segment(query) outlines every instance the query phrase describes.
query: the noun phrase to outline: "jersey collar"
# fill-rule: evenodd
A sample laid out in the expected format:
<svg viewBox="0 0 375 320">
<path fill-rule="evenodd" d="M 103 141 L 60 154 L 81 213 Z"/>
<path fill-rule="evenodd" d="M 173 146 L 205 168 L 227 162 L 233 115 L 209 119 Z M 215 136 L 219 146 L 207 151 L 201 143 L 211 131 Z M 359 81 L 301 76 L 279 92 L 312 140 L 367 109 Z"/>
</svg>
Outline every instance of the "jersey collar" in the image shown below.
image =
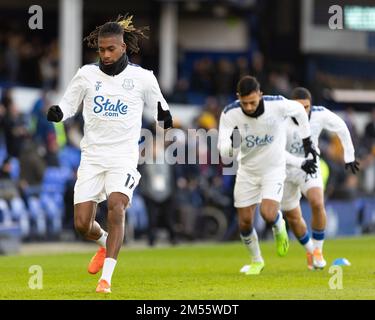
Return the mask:
<svg viewBox="0 0 375 320">
<path fill-rule="evenodd" d="M 242 112 L 247 116 L 253 118 L 257 118 L 263 114 L 264 112 L 265 111 L 263 98 L 262 98 L 259 103 L 258 107 L 254 113 L 250 114 L 246 113 L 243 109 L 241 106 L 241 108 Z"/>
<path fill-rule="evenodd" d="M 100 70 L 108 75 L 113 76 L 117 75 L 120 73 L 127 67 L 128 63 L 128 58 L 126 54 L 124 53 L 117 61 L 112 64 L 108 65 L 104 65 L 100 59 L 99 62 L 99 66 Z"/>
</svg>

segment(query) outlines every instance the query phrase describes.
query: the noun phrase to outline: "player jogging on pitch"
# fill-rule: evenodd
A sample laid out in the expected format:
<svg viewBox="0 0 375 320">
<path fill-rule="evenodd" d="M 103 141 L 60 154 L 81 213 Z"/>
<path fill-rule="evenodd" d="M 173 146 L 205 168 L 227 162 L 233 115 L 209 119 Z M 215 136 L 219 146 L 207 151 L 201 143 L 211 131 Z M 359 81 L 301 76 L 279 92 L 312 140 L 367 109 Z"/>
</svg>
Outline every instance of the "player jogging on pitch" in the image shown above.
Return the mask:
<svg viewBox="0 0 375 320">
<path fill-rule="evenodd" d="M 132 16 L 119 17 L 116 21 L 108 22 L 97 28 L 85 39 L 90 47 L 98 49 L 100 59 L 98 64 L 92 64 L 81 67 L 71 81 L 59 105 L 50 106 L 47 116 L 48 120 L 56 122 L 64 121 L 75 114 L 83 100 L 84 134 L 81 144 L 81 160 L 74 192 L 74 218 L 75 228 L 84 238 L 95 241 L 99 244 L 100 248 L 89 264 L 88 271 L 94 275 L 103 268 L 102 274 L 95 292 L 107 293 L 111 292 L 111 279 L 124 238 L 125 210 L 131 202 L 133 192 L 141 177 L 137 169 L 139 153 L 138 141 L 140 137 L 142 112 L 144 105 L 154 109 L 158 120 L 163 122 L 165 129 L 172 127 L 172 118 L 167 104 L 161 93 L 158 83 L 153 73 L 129 62 L 126 52 L 139 52 L 138 39 L 144 36 L 144 28 L 135 28 L 132 23 Z M 95 220 L 97 204 L 106 199 L 108 200 L 108 214 L 107 219 L 108 233 L 103 230 Z"/>
<path fill-rule="evenodd" d="M 285 182 L 283 200 L 282 198 L 281 207 L 291 229 L 301 244 L 306 247 L 308 268 L 312 269 L 316 268 L 321 269 L 325 267 L 326 263 L 323 256 L 323 249 L 324 235 L 326 224 L 326 213 L 324 205 L 323 183 L 319 165 L 316 174 L 308 174 L 300 169 L 302 163 L 305 159 L 300 136 L 299 121 L 295 119 L 288 119 L 287 132 L 287 152 L 289 153 L 287 157 L 287 177 Z M 320 106 L 312 106 L 312 99 L 311 94 L 306 88 L 295 88 L 292 93 L 292 99 L 298 101 L 303 105 L 308 115 L 311 129 L 311 135 L 314 145 L 318 147 L 318 140 L 321 133 L 324 129 L 337 134 L 340 140 L 344 150 L 345 169 L 350 168 L 354 174 L 359 170 L 359 163 L 355 160 L 354 149 L 349 130 L 343 120 L 338 116 L 324 107 Z M 307 199 L 312 211 L 312 219 L 311 223 L 312 231 L 312 240 L 311 240 L 304 220 L 302 216 L 300 205 L 301 192 Z"/>
<path fill-rule="evenodd" d="M 248 249 L 253 260 L 246 274 L 259 274 L 265 265 L 259 247 L 257 234 L 253 224 L 256 207 L 260 202 L 260 212 L 265 221 L 273 225 L 273 231 L 279 256 L 285 256 L 288 250 L 289 242 L 285 222 L 279 209 L 279 205 L 282 198 L 285 175 L 286 157 L 285 153 L 286 141 L 286 118 L 295 117 L 300 124 L 298 128 L 303 144 L 306 157 L 311 154 L 315 160 L 317 154 L 310 138 L 310 129 L 307 116 L 302 105 L 297 102 L 288 100 L 281 96 L 263 96 L 258 81 L 253 77 L 245 76 L 238 82 L 237 89 L 238 100 L 227 106 L 223 111 L 220 119 L 218 149 L 223 157 L 233 157 L 234 130 L 237 129 L 241 138 L 240 149 L 238 156 L 239 167 L 236 176 L 236 181 L 234 191 L 234 204 L 238 212 L 240 235 L 243 242 Z"/>
</svg>

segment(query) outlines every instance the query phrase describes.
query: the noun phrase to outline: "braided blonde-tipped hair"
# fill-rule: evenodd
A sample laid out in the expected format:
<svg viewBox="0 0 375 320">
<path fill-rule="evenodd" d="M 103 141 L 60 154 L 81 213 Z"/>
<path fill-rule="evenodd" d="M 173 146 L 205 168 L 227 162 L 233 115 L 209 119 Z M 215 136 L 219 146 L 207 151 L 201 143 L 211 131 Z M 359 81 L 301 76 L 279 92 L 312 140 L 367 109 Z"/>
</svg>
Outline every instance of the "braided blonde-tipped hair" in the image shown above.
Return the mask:
<svg viewBox="0 0 375 320">
<path fill-rule="evenodd" d="M 149 30 L 149 27 L 147 26 L 136 28 L 133 24 L 133 15 L 125 14 L 127 15 L 119 15 L 115 21 L 109 21 L 104 24 L 99 26 L 86 37 L 84 39 L 87 43 L 88 47 L 93 48 L 98 48 L 98 39 L 100 36 L 104 36 L 112 34 L 123 34 L 123 39 L 128 49 L 131 53 L 135 53 L 139 52 L 138 42 L 140 38 L 148 39 L 149 38 L 145 35 L 145 31 Z"/>
</svg>

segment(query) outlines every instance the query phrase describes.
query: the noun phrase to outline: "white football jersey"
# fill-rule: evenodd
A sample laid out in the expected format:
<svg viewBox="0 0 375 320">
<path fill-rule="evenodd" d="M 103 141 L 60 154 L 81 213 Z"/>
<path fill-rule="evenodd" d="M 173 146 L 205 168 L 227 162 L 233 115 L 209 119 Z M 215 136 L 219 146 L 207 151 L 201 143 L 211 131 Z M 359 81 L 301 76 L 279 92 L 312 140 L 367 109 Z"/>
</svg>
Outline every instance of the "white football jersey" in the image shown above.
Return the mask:
<svg viewBox="0 0 375 320">
<path fill-rule="evenodd" d="M 285 168 L 285 162 L 286 130 L 285 125 L 288 117 L 296 117 L 301 125 L 297 128 L 304 139 L 310 136 L 310 130 L 307 115 L 303 107 L 300 103 L 286 99 L 281 96 L 263 96 L 264 108 L 264 113 L 256 118 L 250 117 L 244 114 L 238 100 L 228 106 L 223 110 L 220 120 L 218 148 L 222 156 L 227 157 L 232 156 L 232 143 L 231 136 L 234 128 L 238 127 L 241 137 L 241 144 L 238 156 L 239 170 L 243 170 L 257 176 L 261 176 L 275 168 Z"/>
<path fill-rule="evenodd" d="M 344 121 L 338 116 L 324 107 L 320 106 L 312 106 L 310 118 L 311 137 L 314 144 L 318 149 L 319 136 L 324 129 L 337 134 L 342 144 L 344 151 L 344 159 L 346 163 L 351 162 L 355 160 L 354 149 L 349 130 L 348 129 Z M 287 132 L 287 142 L 286 149 L 289 154 L 295 157 L 304 158 L 305 156 L 302 141 L 297 124 L 296 125 L 291 118 L 288 119 Z M 287 156 L 287 162 L 288 166 L 298 166 L 298 161 L 293 161 L 293 157 Z"/>
<path fill-rule="evenodd" d="M 80 68 L 70 83 L 59 105 L 64 114 L 63 121 L 74 115 L 83 100 L 84 135 L 81 142 L 82 161 L 107 166 L 130 164 L 136 167 L 139 155 L 138 143 L 140 136 L 142 121 L 142 116 L 144 105 L 153 108 L 156 121 L 158 101 L 164 110 L 169 110 L 168 105 L 161 93 L 157 80 L 151 71 L 144 69 L 139 66 L 129 63 L 120 74 L 113 76 L 108 75 L 100 70 L 97 64 L 86 65 Z"/>
</svg>

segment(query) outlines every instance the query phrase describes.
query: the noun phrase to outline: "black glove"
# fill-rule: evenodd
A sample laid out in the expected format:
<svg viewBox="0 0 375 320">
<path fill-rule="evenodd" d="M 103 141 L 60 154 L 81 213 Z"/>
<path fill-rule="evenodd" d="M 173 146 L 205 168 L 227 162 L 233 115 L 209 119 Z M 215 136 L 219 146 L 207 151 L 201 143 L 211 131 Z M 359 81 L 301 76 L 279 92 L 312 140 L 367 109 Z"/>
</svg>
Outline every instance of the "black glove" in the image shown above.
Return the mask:
<svg viewBox="0 0 375 320">
<path fill-rule="evenodd" d="M 173 128 L 173 122 L 171 114 L 169 110 L 163 110 L 160 102 L 158 102 L 158 111 L 157 120 L 159 121 L 163 121 L 164 123 L 164 124 L 163 128 L 166 129 Z"/>
<path fill-rule="evenodd" d="M 355 161 L 348 163 L 345 164 L 345 169 L 348 170 L 346 169 L 350 168 L 353 174 L 357 174 L 355 173 L 359 171 L 359 162 L 355 160 Z"/>
<path fill-rule="evenodd" d="M 63 117 L 63 113 L 61 109 L 58 105 L 54 105 L 50 107 L 47 113 L 47 120 L 50 121 L 55 122 L 59 122 L 61 121 Z"/>
<path fill-rule="evenodd" d="M 316 173 L 317 169 L 317 164 L 314 160 L 308 159 L 303 162 L 301 166 L 302 170 L 306 172 L 308 174 L 312 174 Z"/>
<path fill-rule="evenodd" d="M 241 142 L 241 138 L 239 130 L 237 126 L 233 129 L 231 136 L 230 137 L 230 138 L 232 142 L 232 147 L 234 148 L 238 148 L 240 146 Z"/>
<path fill-rule="evenodd" d="M 313 159 L 316 163 L 317 156 L 319 156 L 319 154 L 315 148 L 312 142 L 310 137 L 303 139 L 303 146 L 305 154 L 305 158 L 307 158 L 309 154 L 312 154 L 313 158 Z"/>
</svg>

